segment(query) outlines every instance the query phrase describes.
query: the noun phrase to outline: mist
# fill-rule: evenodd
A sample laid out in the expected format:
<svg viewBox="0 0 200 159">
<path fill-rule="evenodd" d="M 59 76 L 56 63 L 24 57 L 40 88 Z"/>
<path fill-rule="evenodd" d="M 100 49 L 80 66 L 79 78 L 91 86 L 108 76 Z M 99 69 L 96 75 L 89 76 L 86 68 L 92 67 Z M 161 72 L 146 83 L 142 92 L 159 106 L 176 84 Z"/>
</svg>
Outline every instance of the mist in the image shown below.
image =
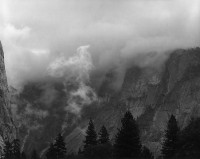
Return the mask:
<svg viewBox="0 0 200 159">
<path fill-rule="evenodd" d="M 0 36 L 5 54 L 5 61 L 9 84 L 18 87 L 31 80 L 36 80 L 45 77 L 49 74 L 49 68 L 60 59 L 69 60 L 77 53 L 77 49 L 81 46 L 89 46 L 88 51 L 94 68 L 88 74 L 94 73 L 101 79 L 107 70 L 115 68 L 122 77 L 127 63 L 135 63 L 140 66 L 147 65 L 151 63 L 148 57 L 153 56 L 143 56 L 149 53 L 157 53 L 153 63 L 159 63 L 160 59 L 164 59 L 162 55 L 165 51 L 181 48 L 187 48 L 199 46 L 200 42 L 200 0 L 194 0 L 130 0 L 126 1 L 120 0 L 86 0 L 82 1 L 78 0 L 50 0 L 46 1 L 36 0 L 17 0 L 13 2 L 12 0 L 0 0 Z M 66 72 L 65 68 L 69 71 L 73 64 L 58 70 Z"/>
</svg>

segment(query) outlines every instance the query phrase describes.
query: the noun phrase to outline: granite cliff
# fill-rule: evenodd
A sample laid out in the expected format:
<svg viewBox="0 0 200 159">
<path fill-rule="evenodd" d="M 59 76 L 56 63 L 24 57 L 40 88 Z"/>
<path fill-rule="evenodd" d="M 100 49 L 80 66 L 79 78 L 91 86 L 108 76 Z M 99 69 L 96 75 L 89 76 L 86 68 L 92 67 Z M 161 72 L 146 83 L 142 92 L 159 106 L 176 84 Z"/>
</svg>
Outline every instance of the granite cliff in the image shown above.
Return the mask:
<svg viewBox="0 0 200 159">
<path fill-rule="evenodd" d="M 2 151 L 3 141 L 7 139 L 11 139 L 15 138 L 16 134 L 16 131 L 13 120 L 12 119 L 10 103 L 10 95 L 9 95 L 7 79 L 4 62 L 4 54 L 1 42 L 0 43 L 0 135 L 1 145 L 1 149 Z"/>
<path fill-rule="evenodd" d="M 82 145 L 85 130 L 87 126 L 88 118 L 93 117 L 96 127 L 97 132 L 104 123 L 111 135 L 111 141 L 113 141 L 117 129 L 120 125 L 120 120 L 126 110 L 129 109 L 137 120 L 140 127 L 142 143 L 150 148 L 157 156 L 159 153 L 167 120 L 171 114 L 175 115 L 181 128 L 186 126 L 191 117 L 200 116 L 200 48 L 184 50 L 177 50 L 171 53 L 166 61 L 159 68 L 150 66 L 146 67 L 140 67 L 137 65 L 133 65 L 126 70 L 124 81 L 120 90 L 116 91 L 110 88 L 110 84 L 115 80 L 115 76 L 113 72 L 108 72 L 102 85 L 97 93 L 99 95 L 95 101 L 90 104 L 85 104 L 78 115 L 70 111 L 69 107 L 66 103 L 70 98 L 70 92 L 77 89 L 77 83 L 72 81 L 65 83 L 60 79 L 49 78 L 41 81 L 26 83 L 22 92 L 12 95 L 12 106 L 15 111 L 16 122 L 19 128 L 20 137 L 24 144 L 25 151 L 30 151 L 34 148 L 43 153 L 48 144 L 59 131 L 63 133 L 69 152 L 77 152 Z M 76 97 L 75 99 L 80 102 L 80 98 Z"/>
<path fill-rule="evenodd" d="M 149 147 L 155 155 L 159 155 L 162 141 L 167 122 L 171 114 L 175 115 L 178 121 L 180 128 L 184 128 L 192 117 L 200 116 L 200 89 L 199 85 L 200 81 L 200 48 L 194 48 L 196 49 L 181 50 L 177 50 L 170 54 L 169 57 L 159 69 L 154 67 L 143 67 L 133 66 L 127 69 L 121 91 L 112 93 L 105 92 L 104 98 L 100 102 L 100 107 L 93 109 L 97 110 L 86 116 L 93 116 L 95 120 L 97 131 L 102 124 L 106 125 L 113 140 L 116 130 L 116 128 L 120 126 L 120 119 L 125 111 L 129 109 L 137 120 L 141 131 L 141 137 L 143 144 Z M 67 142 L 73 133 L 77 134 L 77 129 L 70 135 L 67 138 Z M 87 107 L 83 112 L 89 112 Z M 108 91 L 107 87 L 103 89 Z M 105 87 L 105 83 L 102 87 Z"/>
</svg>

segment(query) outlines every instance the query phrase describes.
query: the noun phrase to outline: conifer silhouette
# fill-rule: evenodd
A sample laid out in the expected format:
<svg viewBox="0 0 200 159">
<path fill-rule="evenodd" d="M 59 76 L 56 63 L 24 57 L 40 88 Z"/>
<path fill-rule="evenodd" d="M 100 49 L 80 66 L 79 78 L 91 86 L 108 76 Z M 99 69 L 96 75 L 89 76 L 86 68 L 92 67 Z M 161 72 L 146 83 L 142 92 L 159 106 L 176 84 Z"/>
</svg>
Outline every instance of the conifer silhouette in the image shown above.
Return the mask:
<svg viewBox="0 0 200 159">
<path fill-rule="evenodd" d="M 199 159 L 200 157 L 200 153 L 199 149 L 200 145 L 200 119 L 199 117 L 197 118 L 192 118 L 188 125 L 182 130 L 180 131 L 178 139 L 178 144 L 177 149 L 178 149 L 175 156 L 176 158 L 185 159 Z"/>
<path fill-rule="evenodd" d="M 49 147 L 46 154 L 46 158 L 49 159 L 55 159 L 56 157 L 56 151 L 55 147 L 53 143 L 50 143 Z"/>
<path fill-rule="evenodd" d="M 109 140 L 109 135 L 105 126 L 102 126 L 99 132 L 98 137 L 99 135 L 98 143 L 100 144 L 104 144 L 109 143 L 110 139 Z"/>
<path fill-rule="evenodd" d="M 84 143 L 83 152 L 84 156 L 88 158 L 93 158 L 95 155 L 94 149 L 97 144 L 97 134 L 95 130 L 94 124 L 92 120 L 93 119 L 90 119 L 87 130 L 86 129 L 86 134 Z"/>
<path fill-rule="evenodd" d="M 12 151 L 13 159 L 20 159 L 21 155 L 20 150 L 20 141 L 18 139 L 14 139 L 12 142 Z"/>
<path fill-rule="evenodd" d="M 86 133 L 84 144 L 84 150 L 89 147 L 92 146 L 97 145 L 97 135 L 95 129 L 94 124 L 92 120 L 93 119 L 90 119 L 88 127 Z"/>
<path fill-rule="evenodd" d="M 139 133 L 139 129 L 137 124 L 130 111 L 127 111 L 124 116 L 121 120 L 122 125 L 120 129 L 118 129 L 118 132 L 115 139 L 114 150 L 114 157 L 117 158 L 128 158 L 137 159 L 140 157 L 141 153 L 141 145 Z"/>
<path fill-rule="evenodd" d="M 165 132 L 165 138 L 163 144 L 162 150 L 162 154 L 164 159 L 172 158 L 175 154 L 177 149 L 177 145 L 178 135 L 179 130 L 176 119 L 174 115 L 171 115 L 171 116 L 167 124 L 167 128 Z"/>
<path fill-rule="evenodd" d="M 67 150 L 65 146 L 65 144 L 62 134 L 61 136 L 60 132 L 56 138 L 56 140 L 54 146 L 56 155 L 56 159 L 61 159 L 65 158 Z"/>
<path fill-rule="evenodd" d="M 3 159 L 12 159 L 13 155 L 12 149 L 12 145 L 10 141 L 8 139 L 6 142 L 5 140 L 5 145 L 3 150 L 4 152 Z"/>
</svg>

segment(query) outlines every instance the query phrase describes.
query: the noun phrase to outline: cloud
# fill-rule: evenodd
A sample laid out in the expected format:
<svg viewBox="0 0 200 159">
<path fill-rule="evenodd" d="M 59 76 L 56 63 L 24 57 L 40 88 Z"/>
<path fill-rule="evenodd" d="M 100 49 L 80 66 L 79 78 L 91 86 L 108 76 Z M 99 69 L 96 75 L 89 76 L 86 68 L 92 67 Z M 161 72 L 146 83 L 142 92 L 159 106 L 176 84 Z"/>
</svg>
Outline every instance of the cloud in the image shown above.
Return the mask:
<svg viewBox="0 0 200 159">
<path fill-rule="evenodd" d="M 78 0 L 50 0 L 46 1 L 36 0 L 17 0 L 13 2 L 12 0 L 1 0 L 2 11 L 0 17 L 0 36 L 4 47 L 6 66 L 8 75 L 9 83 L 16 85 L 25 81 L 41 77 L 48 73 L 47 68 L 51 63 L 62 56 L 66 61 L 70 59 L 74 52 L 79 46 L 90 45 L 91 58 L 93 59 L 96 70 L 105 71 L 114 66 L 118 66 L 139 54 L 144 54 L 150 52 L 159 52 L 159 53 L 178 48 L 185 48 L 199 46 L 200 40 L 200 0 L 168 0 L 126 0 L 128 1 L 120 0 L 86 0 L 82 1 Z"/>
<path fill-rule="evenodd" d="M 86 45 L 87 46 L 80 46 L 77 50 L 77 51 L 74 55 L 67 59 L 66 59 L 62 56 L 56 59 L 52 62 L 48 68 L 49 75 L 56 78 L 62 78 L 65 86 L 66 92 L 70 93 L 69 94 L 67 98 L 67 104 L 65 108 L 65 110 L 75 114 L 80 115 L 80 113 L 82 109 L 85 105 L 89 105 L 97 99 L 95 91 L 89 86 L 90 80 L 90 74 L 93 69 L 94 71 L 94 67 L 92 59 L 90 54 L 88 50 L 90 46 Z M 68 87 L 68 83 L 73 84 L 77 87 L 76 88 L 71 90 Z"/>
<path fill-rule="evenodd" d="M 27 105 L 26 109 L 25 110 L 25 114 L 28 115 L 34 115 L 39 118 L 45 118 L 49 115 L 48 111 L 44 110 L 46 111 L 42 110 L 34 109 L 30 106 L 32 105 Z"/>
<path fill-rule="evenodd" d="M 69 111 L 77 115 L 80 115 L 80 113 L 83 107 L 86 106 L 90 105 L 92 103 L 97 100 L 97 96 L 94 90 L 89 86 L 82 82 L 80 83 L 79 84 L 79 88 L 75 91 L 70 92 L 70 97 L 67 103 L 68 103 L 67 107 L 64 109 L 67 111 Z"/>
<path fill-rule="evenodd" d="M 4 38 L 5 37 L 7 39 L 13 40 L 22 39 L 26 39 L 29 35 L 31 29 L 29 27 L 25 27 L 18 29 L 16 27 L 11 24 L 6 24 L 3 28 L 2 34 Z"/>
<path fill-rule="evenodd" d="M 64 77 L 66 79 L 64 80 L 69 80 L 71 78 L 75 78 L 76 81 L 83 82 L 88 82 L 90 77 L 90 73 L 94 67 L 92 61 L 90 53 L 88 51 L 89 45 L 85 45 L 87 46 L 81 46 L 77 49 L 77 53 L 73 56 L 66 60 L 64 56 L 62 56 L 53 61 L 48 68 L 48 71 L 50 75 L 58 78 Z"/>
</svg>

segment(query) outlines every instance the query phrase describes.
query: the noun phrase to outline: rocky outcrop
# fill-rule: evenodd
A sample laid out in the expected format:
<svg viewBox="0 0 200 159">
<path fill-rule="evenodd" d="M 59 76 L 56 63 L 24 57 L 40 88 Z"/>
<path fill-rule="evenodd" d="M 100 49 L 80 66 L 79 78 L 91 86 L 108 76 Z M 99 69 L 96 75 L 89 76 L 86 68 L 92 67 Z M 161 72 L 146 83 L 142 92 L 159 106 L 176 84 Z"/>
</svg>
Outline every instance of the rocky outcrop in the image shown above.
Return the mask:
<svg viewBox="0 0 200 159">
<path fill-rule="evenodd" d="M 168 59 L 163 63 L 162 68 L 156 68 L 155 66 L 141 67 L 135 65 L 127 69 L 122 87 L 118 92 L 112 88 L 112 84 L 115 79 L 115 75 L 112 71 L 107 73 L 105 80 L 99 90 L 99 100 L 83 108 L 78 116 L 66 111 L 66 100 L 68 96 L 63 84 L 62 80 L 54 82 L 49 80 L 48 81 L 38 82 L 26 85 L 24 89 L 18 96 L 17 106 L 18 110 L 18 121 L 22 139 L 24 138 L 26 151 L 31 151 L 35 146 L 43 153 L 50 140 L 55 137 L 57 132 L 62 130 L 69 152 L 77 152 L 82 143 L 89 118 L 93 117 L 97 132 L 103 124 L 106 126 L 111 136 L 111 141 L 113 141 L 118 127 L 120 127 L 120 120 L 126 110 L 129 109 L 137 120 L 140 127 L 142 143 L 150 148 L 154 154 L 159 155 L 164 132 L 168 118 L 171 114 L 175 115 L 181 128 L 186 126 L 191 117 L 200 116 L 200 48 L 185 50 L 177 50 L 170 54 Z M 38 110 L 49 113 L 45 116 L 37 116 Z M 68 91 L 76 88 L 69 86 Z M 35 124 L 33 128 L 32 123 Z"/>
<path fill-rule="evenodd" d="M 8 88 L 7 79 L 4 62 L 4 54 L 2 46 L 0 41 L 0 135 L 3 140 L 7 139 L 11 139 L 15 137 L 16 133 L 15 127 L 11 116 L 10 104 L 9 93 Z"/>
<path fill-rule="evenodd" d="M 150 76 L 145 73 L 147 68 L 139 68 L 134 66 L 127 71 L 122 89 L 121 96 L 134 115 L 138 120 L 141 130 L 141 134 L 143 143 L 150 147 L 155 154 L 159 154 L 161 144 L 164 131 L 166 127 L 167 120 L 171 114 L 175 115 L 179 123 L 180 128 L 185 127 L 190 119 L 194 117 L 200 116 L 200 51 L 200 47 L 195 49 L 183 50 L 178 50 L 172 53 L 169 58 L 166 62 L 162 71 L 158 72 L 152 70 Z"/>
</svg>

